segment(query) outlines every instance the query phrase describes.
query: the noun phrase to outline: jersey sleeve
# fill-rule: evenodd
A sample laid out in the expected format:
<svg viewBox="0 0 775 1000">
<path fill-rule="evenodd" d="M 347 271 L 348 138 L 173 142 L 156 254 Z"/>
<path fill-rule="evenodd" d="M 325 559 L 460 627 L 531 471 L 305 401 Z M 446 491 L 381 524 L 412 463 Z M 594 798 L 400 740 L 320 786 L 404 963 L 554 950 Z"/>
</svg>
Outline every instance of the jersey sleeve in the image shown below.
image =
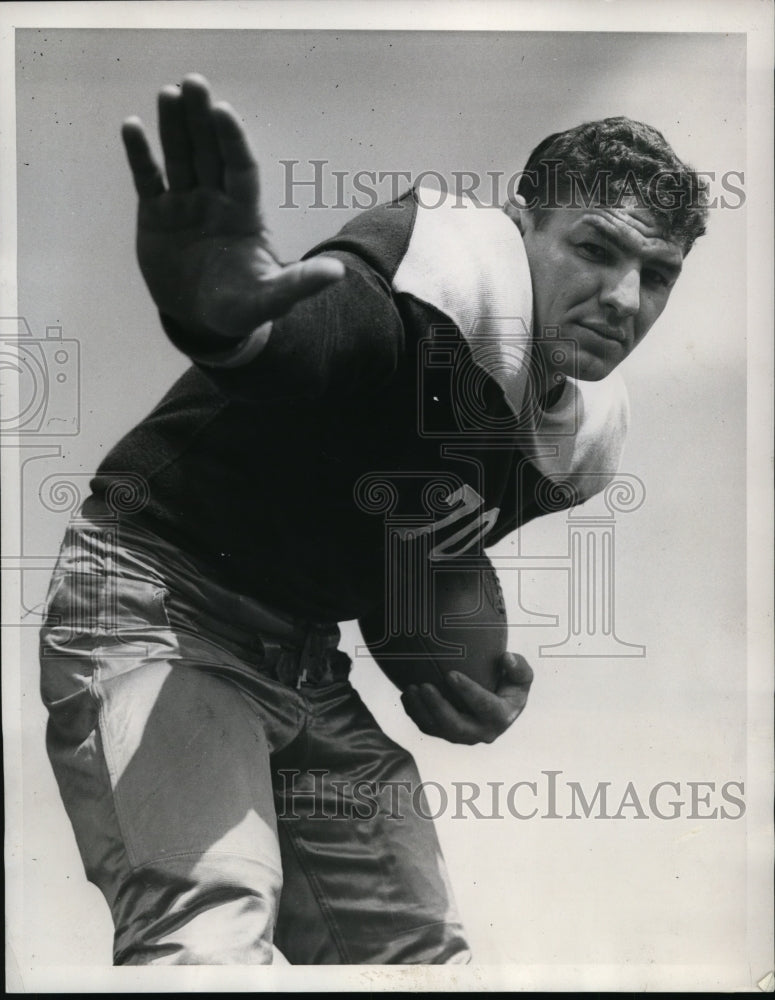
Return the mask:
<svg viewBox="0 0 775 1000">
<path fill-rule="evenodd" d="M 388 283 L 370 264 L 354 253 L 338 249 L 325 249 L 323 253 L 345 264 L 345 277 L 317 294 L 299 302 L 285 315 L 273 321 L 265 346 L 246 363 L 233 366 L 211 365 L 193 349 L 190 339 L 167 317 L 162 317 L 164 329 L 176 347 L 188 355 L 201 370 L 225 395 L 246 401 L 266 402 L 298 398 L 322 398 L 328 395 L 352 395 L 369 391 L 383 382 L 394 372 L 404 347 L 403 326 Z"/>
</svg>

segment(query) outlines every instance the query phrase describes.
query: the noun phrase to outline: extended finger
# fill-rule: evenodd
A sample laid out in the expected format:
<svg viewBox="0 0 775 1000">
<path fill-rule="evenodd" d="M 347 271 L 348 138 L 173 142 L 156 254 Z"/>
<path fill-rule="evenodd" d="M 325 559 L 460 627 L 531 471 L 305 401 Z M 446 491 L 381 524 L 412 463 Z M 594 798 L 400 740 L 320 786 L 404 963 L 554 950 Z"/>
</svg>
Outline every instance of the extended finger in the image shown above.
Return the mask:
<svg viewBox="0 0 775 1000">
<path fill-rule="evenodd" d="M 289 310 L 295 303 L 320 291 L 324 288 L 344 277 L 345 269 L 341 261 L 328 257 L 321 256 L 290 265 L 284 268 L 274 276 L 263 281 L 260 288 L 260 306 L 264 320 L 276 318 Z"/>
<path fill-rule="evenodd" d="M 422 732 L 428 735 L 435 735 L 434 731 L 436 727 L 434 722 L 425 705 L 416 687 L 411 686 L 401 695 L 401 700 L 407 713 Z"/>
<path fill-rule="evenodd" d="M 170 191 L 184 191 L 196 186 L 196 176 L 192 150 L 182 98 L 178 88 L 170 86 L 162 89 L 158 96 L 159 131 L 165 159 L 165 168 Z"/>
<path fill-rule="evenodd" d="M 226 102 L 220 102 L 213 107 L 212 113 L 223 169 L 223 185 L 225 193 L 238 201 L 250 204 L 257 204 L 259 197 L 259 178 L 258 167 L 244 130 L 234 110 Z"/>
<path fill-rule="evenodd" d="M 193 153 L 193 162 L 198 183 L 202 186 L 216 189 L 220 187 L 222 182 L 222 165 L 213 118 L 209 86 L 204 78 L 196 74 L 190 74 L 182 80 L 181 90 L 187 126 Z"/>
<path fill-rule="evenodd" d="M 165 188 L 162 173 L 151 152 L 147 137 L 141 121 L 135 117 L 130 117 L 123 123 L 121 133 L 129 164 L 133 177 L 136 190 L 141 199 L 154 197 L 164 192 Z"/>
</svg>

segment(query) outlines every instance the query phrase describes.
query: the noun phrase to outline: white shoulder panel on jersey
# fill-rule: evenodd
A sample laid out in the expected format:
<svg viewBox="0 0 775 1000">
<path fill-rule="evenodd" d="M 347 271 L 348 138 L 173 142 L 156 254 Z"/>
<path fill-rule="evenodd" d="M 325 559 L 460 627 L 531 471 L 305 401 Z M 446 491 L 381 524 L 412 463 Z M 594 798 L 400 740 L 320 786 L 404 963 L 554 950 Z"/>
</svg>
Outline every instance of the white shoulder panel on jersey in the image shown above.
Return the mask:
<svg viewBox="0 0 775 1000">
<path fill-rule="evenodd" d="M 618 469 L 629 423 L 629 401 L 625 384 L 619 372 L 615 371 L 597 382 L 568 379 L 560 401 L 551 409 L 534 414 L 533 434 L 535 447 L 533 462 L 546 477 L 571 483 L 582 500 L 602 490 L 611 480 Z"/>
<path fill-rule="evenodd" d="M 393 280 L 393 288 L 398 293 L 408 294 L 447 315 L 469 344 L 475 363 L 490 375 L 502 389 L 513 411 L 519 414 L 524 398 L 528 375 L 528 361 L 532 330 L 532 289 L 527 257 L 519 230 L 503 211 L 478 206 L 467 197 L 446 195 L 440 202 L 440 192 L 418 188 L 415 193 L 418 208 L 407 250 Z"/>
</svg>

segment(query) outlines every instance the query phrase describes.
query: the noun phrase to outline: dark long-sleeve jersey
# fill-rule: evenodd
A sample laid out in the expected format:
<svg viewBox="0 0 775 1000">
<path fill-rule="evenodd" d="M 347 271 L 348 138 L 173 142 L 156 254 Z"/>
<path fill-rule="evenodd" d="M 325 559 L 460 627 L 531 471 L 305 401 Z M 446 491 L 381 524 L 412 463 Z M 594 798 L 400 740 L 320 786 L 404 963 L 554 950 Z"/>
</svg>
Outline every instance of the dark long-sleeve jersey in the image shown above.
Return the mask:
<svg viewBox="0 0 775 1000">
<path fill-rule="evenodd" d="M 302 617 L 333 622 L 360 617 L 384 598 L 389 539 L 426 536 L 429 553 L 439 558 L 481 551 L 538 514 L 580 501 L 601 489 L 616 471 L 627 422 L 627 395 L 616 373 L 598 384 L 569 380 L 548 410 L 540 403 L 542 384 L 535 370 L 530 272 L 518 229 L 504 213 L 451 198 L 439 206 L 436 193 L 425 204 L 422 189 L 363 213 L 307 255 L 326 254 L 344 262 L 346 277 L 274 321 L 268 342 L 258 356 L 235 369 L 193 364 L 148 416 L 112 449 L 97 471 L 84 512 L 98 511 L 114 478 L 129 472 L 144 479 L 148 496 L 145 507 L 131 516 L 180 546 L 221 583 Z M 185 333 L 178 331 L 172 338 L 185 351 Z M 573 350 L 558 338 L 556 350 Z"/>
</svg>

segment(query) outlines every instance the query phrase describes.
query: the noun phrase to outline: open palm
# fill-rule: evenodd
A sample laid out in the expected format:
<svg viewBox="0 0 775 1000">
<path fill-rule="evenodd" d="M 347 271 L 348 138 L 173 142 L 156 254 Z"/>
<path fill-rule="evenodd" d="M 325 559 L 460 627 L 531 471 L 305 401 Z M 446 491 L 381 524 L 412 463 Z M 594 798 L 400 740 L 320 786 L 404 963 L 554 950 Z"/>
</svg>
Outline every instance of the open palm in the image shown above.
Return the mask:
<svg viewBox="0 0 775 1000">
<path fill-rule="evenodd" d="M 228 104 L 211 102 L 209 84 L 200 76 L 192 75 L 185 78 L 180 89 L 166 86 L 159 94 L 159 130 L 164 158 L 164 174 L 152 155 L 143 125 L 134 117 L 123 123 L 122 135 L 139 197 L 137 247 L 140 268 L 157 307 L 191 334 L 211 336 L 214 347 L 246 336 L 255 328 L 288 310 L 295 302 L 318 291 L 344 275 L 340 262 L 324 258 L 283 266 L 272 255 L 264 235 L 260 211 L 258 168 L 239 119 Z"/>
</svg>

